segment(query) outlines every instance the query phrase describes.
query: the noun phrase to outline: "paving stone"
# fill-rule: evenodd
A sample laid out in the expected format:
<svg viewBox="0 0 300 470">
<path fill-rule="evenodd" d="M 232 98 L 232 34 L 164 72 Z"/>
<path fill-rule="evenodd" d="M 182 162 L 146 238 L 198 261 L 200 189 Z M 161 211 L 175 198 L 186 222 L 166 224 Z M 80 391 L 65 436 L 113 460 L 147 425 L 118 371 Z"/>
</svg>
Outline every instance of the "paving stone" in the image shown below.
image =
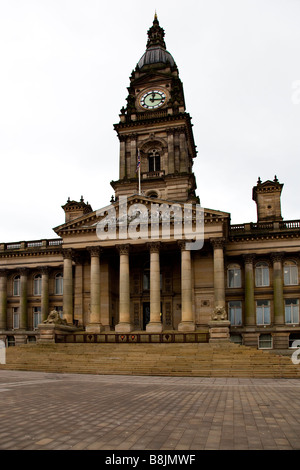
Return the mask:
<svg viewBox="0 0 300 470">
<path fill-rule="evenodd" d="M 144 450 L 239 450 L 284 450 L 299 449 L 300 421 L 300 379 L 268 379 L 134 376 L 65 374 L 1 370 L 0 378 L 1 397 L 0 406 L 1 429 L 0 434 L 0 450 Z"/>
</svg>

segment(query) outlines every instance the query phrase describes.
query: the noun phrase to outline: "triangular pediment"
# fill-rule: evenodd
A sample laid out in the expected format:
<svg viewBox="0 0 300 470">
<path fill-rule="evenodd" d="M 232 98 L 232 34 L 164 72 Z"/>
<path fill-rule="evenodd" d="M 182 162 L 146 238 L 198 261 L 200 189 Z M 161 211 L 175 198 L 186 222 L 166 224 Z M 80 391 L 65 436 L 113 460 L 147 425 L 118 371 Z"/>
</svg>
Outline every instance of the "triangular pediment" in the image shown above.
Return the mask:
<svg viewBox="0 0 300 470">
<path fill-rule="evenodd" d="M 108 220 L 115 220 L 117 224 L 126 220 L 129 225 L 134 219 L 139 220 L 143 224 L 150 224 L 154 217 L 158 217 L 157 221 L 160 223 L 164 220 L 164 216 L 177 213 L 184 218 L 184 214 L 190 213 L 190 216 L 193 222 L 201 211 L 201 216 L 205 222 L 215 223 L 227 221 L 230 222 L 230 213 L 215 210 L 202 208 L 197 204 L 179 202 L 147 197 L 143 195 L 135 194 L 129 197 L 124 196 L 108 205 L 58 226 L 53 229 L 60 237 L 72 233 L 78 233 L 96 231 L 99 226 L 99 223 L 103 223 Z M 177 220 L 175 215 L 171 215 L 171 221 Z"/>
</svg>

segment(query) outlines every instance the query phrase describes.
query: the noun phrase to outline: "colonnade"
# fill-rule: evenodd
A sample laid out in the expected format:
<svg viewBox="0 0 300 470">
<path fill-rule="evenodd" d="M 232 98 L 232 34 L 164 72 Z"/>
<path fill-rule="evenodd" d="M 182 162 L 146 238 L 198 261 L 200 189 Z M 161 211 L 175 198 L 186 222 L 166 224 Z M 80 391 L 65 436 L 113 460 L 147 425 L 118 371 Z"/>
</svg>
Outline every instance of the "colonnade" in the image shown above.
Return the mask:
<svg viewBox="0 0 300 470">
<path fill-rule="evenodd" d="M 186 242 L 178 242 L 181 253 L 181 320 L 178 326 L 179 331 L 195 331 L 195 321 L 193 307 L 192 252 L 186 248 Z M 147 244 L 150 260 L 150 320 L 145 329 L 150 332 L 161 332 L 163 327 L 161 320 L 160 258 L 161 242 L 152 242 Z M 130 244 L 119 244 L 118 248 L 120 261 L 119 290 L 119 321 L 115 328 L 116 332 L 128 332 L 132 330 L 133 326 L 130 316 L 130 274 L 129 270 Z M 90 267 L 90 309 L 86 329 L 92 332 L 100 332 L 103 328 L 101 321 L 101 298 L 100 294 L 101 248 L 97 247 L 88 248 L 91 260 Z M 63 314 L 67 324 L 73 324 L 74 316 L 74 286 L 73 269 L 74 249 L 63 249 Z M 215 304 L 225 306 L 224 260 L 223 251 L 223 239 L 213 242 L 214 256 L 214 276 Z M 20 271 L 20 329 L 28 328 L 27 321 L 28 301 L 27 296 L 28 288 L 28 269 L 23 267 Z M 7 329 L 7 270 L 0 270 L 0 329 Z M 47 267 L 41 268 L 42 277 L 41 300 L 41 321 L 45 320 L 49 313 L 49 273 Z"/>
</svg>

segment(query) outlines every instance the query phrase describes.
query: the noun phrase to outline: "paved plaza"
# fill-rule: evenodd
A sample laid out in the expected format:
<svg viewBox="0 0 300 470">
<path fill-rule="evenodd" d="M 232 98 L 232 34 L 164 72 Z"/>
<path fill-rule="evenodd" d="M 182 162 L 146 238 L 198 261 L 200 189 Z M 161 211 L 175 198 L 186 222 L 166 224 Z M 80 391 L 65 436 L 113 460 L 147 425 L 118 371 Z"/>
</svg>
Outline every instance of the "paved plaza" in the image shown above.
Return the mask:
<svg viewBox="0 0 300 470">
<path fill-rule="evenodd" d="M 182 451 L 197 450 L 283 450 L 300 449 L 300 381 L 296 379 L 275 379 L 162 377 L 61 374 L 0 370 L 0 450 L 6 450 L 148 450 Z"/>
</svg>

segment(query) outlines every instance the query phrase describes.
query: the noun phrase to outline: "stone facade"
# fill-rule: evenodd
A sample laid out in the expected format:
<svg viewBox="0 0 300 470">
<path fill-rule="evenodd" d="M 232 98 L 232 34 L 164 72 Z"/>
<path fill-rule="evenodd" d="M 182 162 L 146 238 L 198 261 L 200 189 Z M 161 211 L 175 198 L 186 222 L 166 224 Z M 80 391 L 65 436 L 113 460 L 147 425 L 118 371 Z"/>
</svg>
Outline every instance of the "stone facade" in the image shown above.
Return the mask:
<svg viewBox="0 0 300 470">
<path fill-rule="evenodd" d="M 177 209 L 182 215 L 190 212 L 190 236 L 197 225 L 199 198 L 196 194 L 196 180 L 192 170 L 193 160 L 197 156 L 190 117 L 185 109 L 183 88 L 175 61 L 165 48 L 164 33 L 156 17 L 148 33 L 147 50 L 131 75 L 126 108 L 122 108 L 119 123 L 114 126 L 120 143 L 119 179 L 111 182 L 115 193 L 110 205 L 95 212 L 84 200 L 68 201 L 63 207 L 66 223 L 54 228 L 57 239 L 0 244 L 0 338 L 11 344 L 39 341 L 41 336 L 52 339 L 48 332 L 60 327 L 45 322 L 53 309 L 63 318 L 64 332 L 80 329 L 92 334 L 111 332 L 118 334 L 143 331 L 155 334 L 169 331 L 209 333 L 210 341 L 234 341 L 256 347 L 287 349 L 295 339 L 300 339 L 299 306 L 300 221 L 283 221 L 280 202 L 282 187 L 277 178 L 263 182 L 259 179 L 253 190 L 253 199 L 257 205 L 258 222 L 230 225 L 230 213 L 207 209 L 202 210 L 204 230 L 200 249 L 187 249 L 188 235 L 178 232 L 178 219 L 174 215 Z M 173 214 L 166 227 L 162 214 Z"/>
</svg>

